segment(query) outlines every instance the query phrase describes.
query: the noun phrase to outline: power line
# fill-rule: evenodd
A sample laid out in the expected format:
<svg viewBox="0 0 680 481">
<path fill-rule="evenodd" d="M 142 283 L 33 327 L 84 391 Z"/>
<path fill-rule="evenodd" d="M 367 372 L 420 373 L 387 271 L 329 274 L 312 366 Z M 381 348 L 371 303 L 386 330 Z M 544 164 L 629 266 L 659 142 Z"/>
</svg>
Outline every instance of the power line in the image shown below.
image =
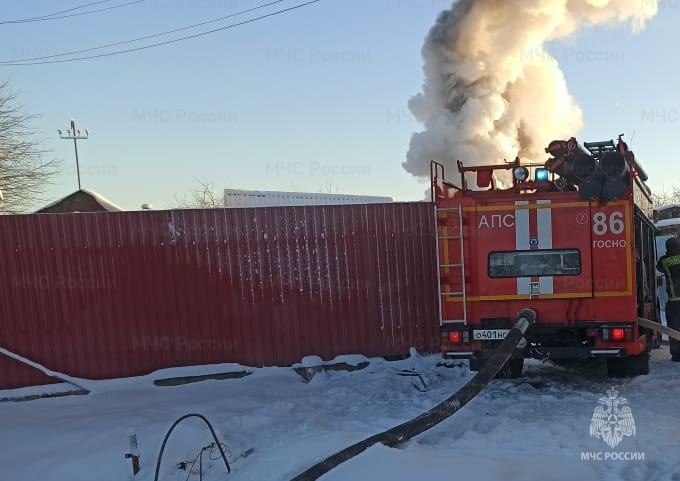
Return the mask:
<svg viewBox="0 0 680 481">
<path fill-rule="evenodd" d="M 144 36 L 133 39 L 112 43 L 95 47 L 56 54 L 37 57 L 20 59 L 0 61 L 0 65 L 5 64 L 10 64 L 28 62 L 73 55 L 89 52 L 136 42 L 170 34 L 198 27 L 213 23 L 244 14 L 276 4 L 284 2 L 286 0 L 276 0 L 252 8 L 195 24 L 162 32 Z"/>
<path fill-rule="evenodd" d="M 7 66 L 23 66 L 62 63 L 100 58 L 139 51 L 170 44 L 211 34 L 217 32 L 233 28 L 285 13 L 311 5 L 319 2 L 322 0 L 312 0 L 291 7 L 240 22 L 199 33 L 144 46 L 95 55 L 66 59 L 24 63 L 7 63 L 2 65 Z"/>
<path fill-rule="evenodd" d="M 23 19 L 19 19 L 4 21 L 0 21 L 0 24 L 17 23 L 22 23 L 27 21 L 39 19 L 59 15 L 91 6 L 109 2 L 113 0 L 101 0 L 81 5 L 64 10 L 36 17 L 32 17 Z"/>
<path fill-rule="evenodd" d="M 0 22 L 0 24 L 12 24 L 29 23 L 49 21 L 79 16 L 87 15 L 120 8 L 140 3 L 147 0 L 134 0 L 126 3 L 115 5 L 94 10 L 90 10 L 85 12 L 72 13 L 67 15 L 53 16 L 36 17 L 32 19 L 17 20 L 11 21 Z"/>
<path fill-rule="evenodd" d="M 21 22 L 10 22 L 13 23 L 29 23 L 47 21 L 55 20 L 98 13 L 112 10 L 144 2 L 145 0 L 133 0 L 126 3 L 111 6 L 89 11 L 83 12 L 73 13 L 65 15 L 55 16 L 50 16 L 42 18 L 37 18 L 30 20 L 25 20 Z"/>
</svg>

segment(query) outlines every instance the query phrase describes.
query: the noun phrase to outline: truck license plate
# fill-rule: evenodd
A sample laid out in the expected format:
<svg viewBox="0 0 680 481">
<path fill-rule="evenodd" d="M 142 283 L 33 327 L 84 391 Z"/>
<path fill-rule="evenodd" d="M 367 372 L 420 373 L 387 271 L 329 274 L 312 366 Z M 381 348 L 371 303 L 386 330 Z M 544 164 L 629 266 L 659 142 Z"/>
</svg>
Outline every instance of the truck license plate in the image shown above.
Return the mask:
<svg viewBox="0 0 680 481">
<path fill-rule="evenodd" d="M 510 331 L 509 329 L 488 329 L 484 330 L 473 330 L 473 339 L 479 341 L 492 341 L 503 340 L 506 338 Z"/>
</svg>

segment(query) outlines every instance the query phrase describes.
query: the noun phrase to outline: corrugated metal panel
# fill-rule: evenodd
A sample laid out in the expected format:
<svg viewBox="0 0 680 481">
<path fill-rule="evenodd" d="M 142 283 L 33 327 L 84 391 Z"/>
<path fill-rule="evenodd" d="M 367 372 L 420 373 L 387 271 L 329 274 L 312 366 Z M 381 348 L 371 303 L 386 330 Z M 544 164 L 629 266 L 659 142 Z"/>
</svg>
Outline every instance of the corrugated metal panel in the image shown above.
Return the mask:
<svg viewBox="0 0 680 481">
<path fill-rule="evenodd" d="M 427 203 L 166 211 L 112 213 L 0 216 L 0 346 L 72 376 L 96 379 L 141 375 L 160 368 L 211 363 L 236 362 L 250 366 L 289 365 L 312 353 L 329 360 L 338 355 L 359 353 L 369 356 L 404 355 L 410 346 L 432 351 L 438 350 L 435 251 L 432 205 Z M 44 376 L 5 360 L 0 363 L 0 389 L 46 382 Z"/>
</svg>

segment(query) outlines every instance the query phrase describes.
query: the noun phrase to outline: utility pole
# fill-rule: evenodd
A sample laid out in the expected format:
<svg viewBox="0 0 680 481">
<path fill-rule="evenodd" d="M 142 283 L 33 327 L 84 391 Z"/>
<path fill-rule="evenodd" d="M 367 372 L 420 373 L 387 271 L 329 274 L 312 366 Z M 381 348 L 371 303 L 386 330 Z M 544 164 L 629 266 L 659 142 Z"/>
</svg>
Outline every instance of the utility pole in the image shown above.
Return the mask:
<svg viewBox="0 0 680 481">
<path fill-rule="evenodd" d="M 59 135 L 62 140 L 73 140 L 74 144 L 75 154 L 77 173 L 78 185 L 78 189 L 81 190 L 81 182 L 80 173 L 78 152 L 77 143 L 78 140 L 85 140 L 89 139 L 89 130 L 87 129 L 84 130 L 84 135 L 81 134 L 81 131 L 76 128 L 75 120 L 72 119 L 70 122 L 70 128 L 66 130 L 66 135 L 63 134 L 62 130 L 58 130 Z"/>
</svg>

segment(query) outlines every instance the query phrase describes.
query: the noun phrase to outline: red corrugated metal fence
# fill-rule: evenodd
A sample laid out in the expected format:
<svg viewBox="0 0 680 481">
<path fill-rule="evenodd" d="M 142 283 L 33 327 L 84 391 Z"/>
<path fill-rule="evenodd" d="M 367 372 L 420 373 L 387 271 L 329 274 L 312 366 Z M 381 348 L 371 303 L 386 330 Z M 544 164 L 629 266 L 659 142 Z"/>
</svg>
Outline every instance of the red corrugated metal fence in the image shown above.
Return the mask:
<svg viewBox="0 0 680 481">
<path fill-rule="evenodd" d="M 289 365 L 312 353 L 327 359 L 342 354 L 377 356 L 404 354 L 412 346 L 436 352 L 438 337 L 435 246 L 432 205 L 428 203 L 400 203 L 394 204 L 73 214 L 47 214 L 0 217 L 0 346 L 71 376 L 95 379 L 134 376 L 165 367 L 231 362 L 252 366 Z M 49 378 L 0 356 L 0 389 L 51 382 Z"/>
</svg>

